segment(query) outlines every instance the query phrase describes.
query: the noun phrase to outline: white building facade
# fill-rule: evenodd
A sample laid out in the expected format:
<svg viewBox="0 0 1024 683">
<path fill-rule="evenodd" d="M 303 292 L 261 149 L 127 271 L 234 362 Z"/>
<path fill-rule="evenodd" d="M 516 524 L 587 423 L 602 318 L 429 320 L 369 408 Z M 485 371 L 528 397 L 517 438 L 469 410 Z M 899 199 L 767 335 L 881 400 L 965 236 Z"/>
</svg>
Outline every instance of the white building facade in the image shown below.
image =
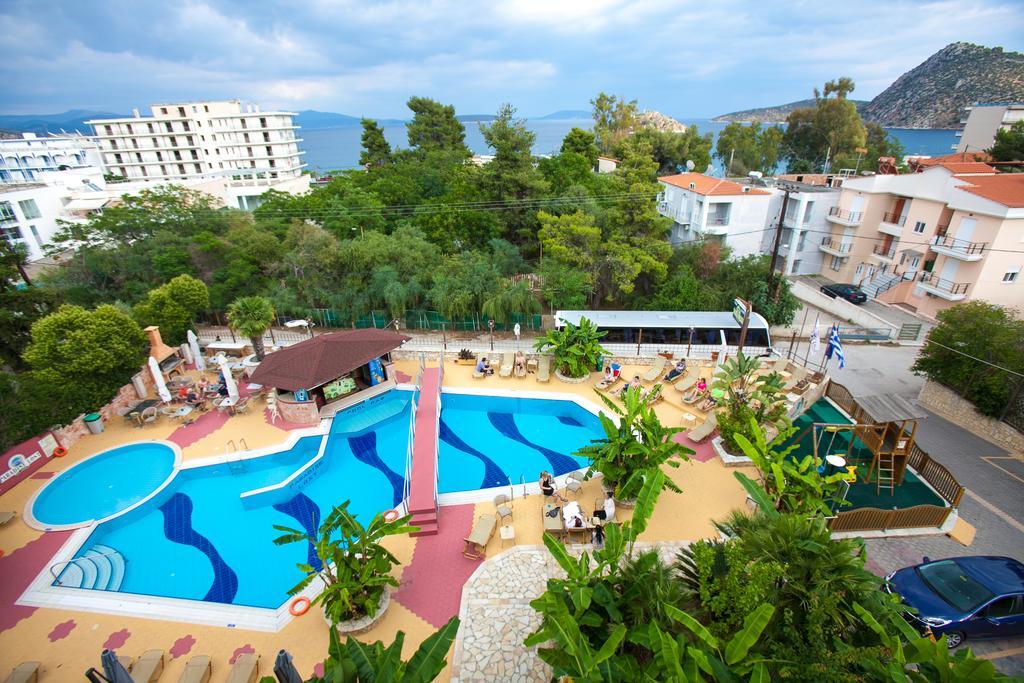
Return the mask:
<svg viewBox="0 0 1024 683">
<path fill-rule="evenodd" d="M 673 220 L 670 241 L 674 245 L 703 240 L 714 240 L 731 249 L 733 259 L 759 253 L 772 199 L 772 193 L 766 189 L 694 173 L 683 173 L 658 178 L 661 188 L 657 204 L 659 213 Z"/>
<path fill-rule="evenodd" d="M 151 105 L 151 116 L 142 117 L 136 109 L 133 117 L 91 120 L 107 171 L 130 181 L 165 182 L 218 176 L 227 178 L 231 190 L 228 206 L 249 210 L 259 205 L 259 196 L 271 189 L 292 193 L 308 191 L 309 177 L 302 172 L 304 167 L 293 113 L 282 111 L 261 112 L 257 105 L 243 105 L 239 100 Z"/>
<path fill-rule="evenodd" d="M 965 108 L 966 117 L 960 121 L 965 124 L 964 130 L 955 132 L 959 142 L 951 147 L 958 152 L 982 152 L 992 147 L 997 130 L 1008 130 L 1016 122 L 1024 119 L 1024 103 L 1002 103 L 998 104 L 977 104 Z"/>
<path fill-rule="evenodd" d="M 42 173 L 68 169 L 89 168 L 101 168 L 102 160 L 97 143 L 90 138 L 74 135 L 40 137 L 33 133 L 23 133 L 21 138 L 0 139 L 0 183 L 30 183 L 37 180 Z"/>
<path fill-rule="evenodd" d="M 819 247 L 822 238 L 830 234 L 832 225 L 827 219 L 830 212 L 838 203 L 841 192 L 838 187 L 791 182 L 784 184 L 790 191 L 782 224 L 777 270 L 785 275 L 817 274 L 821 269 L 823 254 Z M 767 229 L 763 235 L 760 248 L 763 253 L 772 253 L 777 228 L 784 201 L 784 190 L 776 186 L 767 188 L 772 192 Z"/>
</svg>

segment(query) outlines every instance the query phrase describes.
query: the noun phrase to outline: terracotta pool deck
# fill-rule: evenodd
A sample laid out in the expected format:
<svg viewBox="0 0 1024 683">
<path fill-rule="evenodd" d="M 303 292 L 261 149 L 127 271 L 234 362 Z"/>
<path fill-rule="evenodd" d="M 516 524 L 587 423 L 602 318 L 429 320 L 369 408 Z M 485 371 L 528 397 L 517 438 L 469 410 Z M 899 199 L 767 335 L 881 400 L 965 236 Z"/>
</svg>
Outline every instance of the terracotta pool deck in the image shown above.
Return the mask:
<svg viewBox="0 0 1024 683">
<path fill-rule="evenodd" d="M 213 682 L 226 679 L 232 659 L 241 652 L 254 651 L 261 655 L 261 674 L 270 675 L 274 656 L 281 647 L 290 651 L 302 676 L 308 676 L 327 653 L 328 629 L 315 609 L 274 633 L 58 609 L 15 607 L 14 602 L 67 538 L 67 532 L 44 533 L 31 528 L 20 519 L 0 529 L 0 574 L 5 582 L 0 591 L 0 677 L 23 660 L 37 660 L 43 663 L 42 681 L 77 680 L 89 666 L 98 666 L 101 649 L 114 646 L 121 655 L 137 656 L 151 647 L 165 650 L 167 660 L 161 681 L 176 681 L 190 655 L 207 654 L 213 658 Z M 385 617 L 361 639 L 391 641 L 398 630 L 406 631 L 405 651 L 407 657 L 437 626 L 458 613 L 464 583 L 481 563 L 462 557 L 462 540 L 478 516 L 494 510 L 491 502 L 442 507 L 438 536 L 389 538 L 387 544 L 403 564 L 395 570 L 401 584 Z M 63 459 L 55 459 L 0 498 L 0 510 L 22 511 L 33 494 L 54 474 L 100 451 L 135 441 L 150 439 L 170 440 L 180 445 L 184 461 L 225 453 L 227 442 L 244 438 L 250 450 L 282 443 L 295 425 L 271 424 L 260 402 L 248 414 L 229 417 L 209 413 L 187 427 L 163 417 L 157 424 L 140 429 L 112 420 L 102 434 L 83 437 Z M 684 493 L 663 495 L 643 539 L 650 542 L 693 540 L 715 534 L 712 522 L 745 505 L 745 494 L 731 472 L 712 456 L 706 441 L 693 459 L 667 471 Z M 569 385 L 556 380 L 539 384 L 532 373 L 525 378 L 472 379 L 472 368 L 446 364 L 443 386 L 571 394 L 600 405 L 591 384 Z M 535 495 L 513 500 L 516 546 L 541 544 L 541 497 Z M 655 408 L 666 425 L 679 426 L 684 412 L 674 388 L 667 387 L 666 399 Z M 586 482 L 578 497 L 585 509 L 602 496 L 599 479 Z M 505 550 L 496 532 L 486 550 L 490 559 Z M 410 377 L 417 375 L 418 363 L 399 360 L 397 369 Z M 622 371 L 628 376 L 646 368 L 627 366 Z"/>
</svg>

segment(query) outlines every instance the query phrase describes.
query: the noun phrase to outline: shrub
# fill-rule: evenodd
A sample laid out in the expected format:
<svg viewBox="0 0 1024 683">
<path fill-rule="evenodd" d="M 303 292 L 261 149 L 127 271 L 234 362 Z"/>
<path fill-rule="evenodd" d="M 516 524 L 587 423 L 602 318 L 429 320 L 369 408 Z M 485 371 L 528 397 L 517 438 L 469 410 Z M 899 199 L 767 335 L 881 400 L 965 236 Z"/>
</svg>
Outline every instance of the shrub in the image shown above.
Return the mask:
<svg viewBox="0 0 1024 683">
<path fill-rule="evenodd" d="M 535 347 L 538 351 L 552 350 L 556 367 L 561 374 L 571 378 L 579 378 L 587 376 L 597 365 L 602 357 L 609 354 L 598 342 L 608 332 L 600 332 L 593 323 L 585 318 L 581 318 L 579 326 L 566 322 L 563 328 L 549 330 L 545 336 L 536 342 Z"/>
</svg>

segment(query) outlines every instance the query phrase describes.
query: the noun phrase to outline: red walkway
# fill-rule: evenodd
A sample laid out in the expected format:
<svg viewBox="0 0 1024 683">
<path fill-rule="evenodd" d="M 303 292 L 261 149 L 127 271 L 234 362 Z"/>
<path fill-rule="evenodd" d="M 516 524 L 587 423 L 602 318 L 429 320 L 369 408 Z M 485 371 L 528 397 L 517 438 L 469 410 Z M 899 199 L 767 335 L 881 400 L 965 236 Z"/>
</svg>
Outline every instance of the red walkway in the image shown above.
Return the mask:
<svg viewBox="0 0 1024 683">
<path fill-rule="evenodd" d="M 416 415 L 413 449 L 409 509 L 413 525 L 420 527 L 420 531 L 413 535 L 420 536 L 437 534 L 438 524 L 434 497 L 436 484 L 437 446 L 437 416 L 440 382 L 440 368 L 428 368 L 423 371 L 419 400 Z"/>
<path fill-rule="evenodd" d="M 470 534 L 474 519 L 475 504 L 444 506 L 440 513 L 443 524 L 436 535 L 418 539 L 411 563 L 402 571 L 401 584 L 394 597 L 402 605 L 435 627 L 440 627 L 459 612 L 463 586 L 480 562 L 463 557 L 461 553 L 464 538 Z"/>
<path fill-rule="evenodd" d="M 37 608 L 16 605 L 15 602 L 35 578 L 51 561 L 54 555 L 71 535 L 72 531 L 46 532 L 12 553 L 0 557 L 0 632 L 11 628 L 19 621 L 31 615 Z"/>
</svg>

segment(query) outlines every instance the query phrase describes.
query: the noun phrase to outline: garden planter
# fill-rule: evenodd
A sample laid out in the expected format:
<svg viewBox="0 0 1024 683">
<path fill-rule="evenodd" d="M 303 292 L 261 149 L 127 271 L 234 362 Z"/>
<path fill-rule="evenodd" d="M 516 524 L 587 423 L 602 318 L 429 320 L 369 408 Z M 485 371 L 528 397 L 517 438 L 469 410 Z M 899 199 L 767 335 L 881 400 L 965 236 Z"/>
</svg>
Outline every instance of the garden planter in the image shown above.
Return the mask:
<svg viewBox="0 0 1024 683">
<path fill-rule="evenodd" d="M 744 455 L 734 455 L 728 452 L 724 445 L 723 439 L 719 436 L 714 438 L 711 443 L 714 451 L 726 467 L 748 466 L 753 464 L 752 460 Z"/>
<path fill-rule="evenodd" d="M 556 369 L 554 375 L 561 381 L 568 384 L 581 384 L 587 382 L 589 379 L 589 373 L 579 378 L 573 378 L 563 375 L 560 371 Z"/>
<path fill-rule="evenodd" d="M 455 359 L 454 362 L 456 365 L 471 366 L 476 365 L 477 361 L 474 359 Z"/>
<path fill-rule="evenodd" d="M 375 626 L 384 616 L 390 603 L 390 590 L 384 589 L 376 614 L 372 616 L 366 616 L 356 619 L 337 623 L 335 627 L 339 634 L 343 635 L 350 634 L 354 635 L 366 632 Z M 324 615 L 325 620 L 330 627 L 330 620 Z"/>
</svg>

